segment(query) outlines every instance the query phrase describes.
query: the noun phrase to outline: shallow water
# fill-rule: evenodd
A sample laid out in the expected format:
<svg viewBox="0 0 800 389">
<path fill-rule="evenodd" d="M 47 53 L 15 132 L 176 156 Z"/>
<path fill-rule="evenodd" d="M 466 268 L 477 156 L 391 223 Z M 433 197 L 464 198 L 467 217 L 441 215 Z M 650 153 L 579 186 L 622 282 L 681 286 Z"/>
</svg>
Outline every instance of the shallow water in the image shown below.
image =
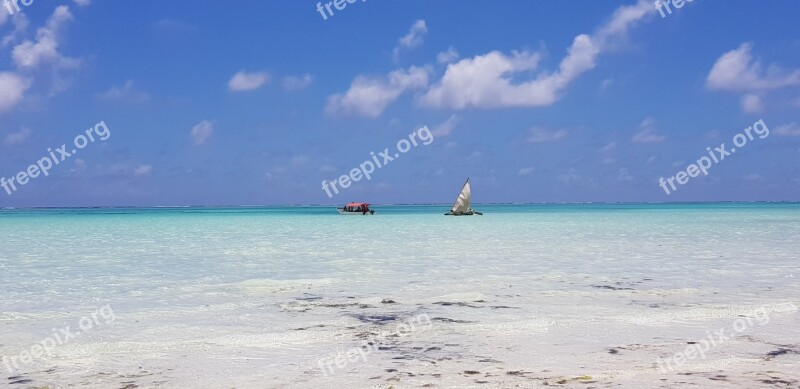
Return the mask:
<svg viewBox="0 0 800 389">
<path fill-rule="evenodd" d="M 340 216 L 330 207 L 1 210 L 0 218 L 0 382 L 16 387 L 230 387 L 484 387 L 670 387 L 687 385 L 741 387 L 798 385 L 800 296 L 800 205 L 794 204 L 584 205 L 509 205 L 477 206 L 483 217 L 443 217 L 443 206 L 377 206 L 377 216 Z M 20 358 L 67 325 L 76 332 L 85 316 L 93 326 L 36 358 Z M 699 342 L 724 327 L 730 336 L 683 363 L 668 358 L 709 342 Z M 396 333 L 399 325 L 424 318 L 428 324 Z"/>
</svg>

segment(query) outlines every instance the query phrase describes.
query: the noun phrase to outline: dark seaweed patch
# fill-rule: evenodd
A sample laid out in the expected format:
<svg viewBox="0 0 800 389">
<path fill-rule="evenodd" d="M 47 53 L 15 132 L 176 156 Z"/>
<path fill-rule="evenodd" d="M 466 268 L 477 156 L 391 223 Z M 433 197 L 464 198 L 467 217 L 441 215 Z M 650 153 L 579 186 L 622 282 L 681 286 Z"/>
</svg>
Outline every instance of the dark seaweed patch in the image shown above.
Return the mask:
<svg viewBox="0 0 800 389">
<path fill-rule="evenodd" d="M 366 315 L 360 314 L 355 316 L 357 319 L 363 322 L 369 323 L 380 324 L 396 321 L 398 320 L 398 316 L 392 315 Z"/>
<path fill-rule="evenodd" d="M 431 320 L 447 323 L 456 323 L 460 324 L 469 323 L 475 323 L 472 321 L 462 320 L 452 319 L 440 317 L 436 317 Z"/>
<path fill-rule="evenodd" d="M 765 380 L 767 379 L 763 379 L 759 381 L 766 384 L 775 384 L 790 385 L 794 383 L 785 380 L 777 379 Z"/>
<path fill-rule="evenodd" d="M 481 307 L 468 304 L 469 303 L 459 302 L 436 302 L 432 304 L 434 304 L 444 306 L 457 306 L 475 308 L 481 308 Z"/>
<path fill-rule="evenodd" d="M 317 296 L 309 296 L 307 297 L 302 297 L 296 298 L 296 300 L 301 301 L 314 301 L 323 299 L 323 297 Z"/>
<path fill-rule="evenodd" d="M 791 353 L 797 353 L 796 351 L 784 348 L 779 348 L 778 350 L 772 351 L 768 353 L 767 352 L 767 356 L 771 357 L 783 355 Z"/>
<path fill-rule="evenodd" d="M 635 290 L 632 288 L 627 288 L 617 287 L 606 285 L 592 285 L 592 287 L 601 289 L 605 289 L 618 291 L 623 290 Z"/>
</svg>

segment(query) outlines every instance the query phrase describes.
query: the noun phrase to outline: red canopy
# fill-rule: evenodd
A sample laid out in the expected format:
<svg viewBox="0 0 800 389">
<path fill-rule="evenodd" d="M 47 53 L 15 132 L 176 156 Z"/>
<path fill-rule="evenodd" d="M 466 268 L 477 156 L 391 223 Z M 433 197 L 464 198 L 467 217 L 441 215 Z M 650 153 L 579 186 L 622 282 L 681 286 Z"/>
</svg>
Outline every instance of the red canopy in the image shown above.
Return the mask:
<svg viewBox="0 0 800 389">
<path fill-rule="evenodd" d="M 370 205 L 367 203 L 360 203 L 352 202 L 354 203 L 349 203 L 345 206 L 348 207 L 360 207 L 362 206 L 367 207 Z"/>
</svg>

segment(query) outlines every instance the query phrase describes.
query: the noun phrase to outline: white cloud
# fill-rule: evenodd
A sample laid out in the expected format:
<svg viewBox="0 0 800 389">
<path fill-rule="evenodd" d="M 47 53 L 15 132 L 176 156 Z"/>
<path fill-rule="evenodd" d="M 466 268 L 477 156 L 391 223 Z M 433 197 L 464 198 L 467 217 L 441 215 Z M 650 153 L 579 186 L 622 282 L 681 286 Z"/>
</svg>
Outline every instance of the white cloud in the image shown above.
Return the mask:
<svg viewBox="0 0 800 389">
<path fill-rule="evenodd" d="M 424 37 L 427 33 L 428 29 L 424 20 L 417 20 L 411 27 L 408 33 L 398 40 L 398 44 L 393 51 L 393 57 L 395 61 L 398 60 L 399 56 L 400 50 L 405 49 L 412 49 L 422 44 Z"/>
<path fill-rule="evenodd" d="M 428 69 L 413 66 L 406 71 L 402 69 L 390 72 L 385 78 L 371 78 L 363 76 L 356 77 L 348 91 L 343 94 L 336 94 L 329 97 L 325 112 L 330 115 L 346 115 L 372 117 L 379 117 L 389 104 L 396 100 L 402 93 L 408 90 L 423 88 L 428 85 Z"/>
<path fill-rule="evenodd" d="M 24 13 L 17 13 L 11 19 L 14 26 L 14 30 L 10 33 L 3 37 L 2 42 L 0 42 L 0 47 L 4 48 L 19 41 L 19 40 L 24 34 L 26 32 L 29 25 L 29 21 L 27 17 Z"/>
<path fill-rule="evenodd" d="M 753 94 L 747 94 L 742 97 L 741 103 L 742 109 L 744 113 L 752 114 L 759 113 L 763 112 L 763 104 L 761 100 L 760 96 Z"/>
<path fill-rule="evenodd" d="M 652 117 L 647 117 L 642 122 L 639 127 L 640 131 L 635 134 L 632 139 L 632 143 L 659 143 L 667 139 L 666 135 L 661 135 L 656 132 L 655 121 Z"/>
<path fill-rule="evenodd" d="M 706 138 L 710 140 L 714 140 L 718 139 L 722 136 L 722 132 L 718 130 L 714 129 L 707 132 L 706 133 Z"/>
<path fill-rule="evenodd" d="M 722 55 L 713 66 L 706 80 L 706 84 L 709 89 L 733 91 L 754 91 L 776 89 L 789 86 L 800 85 L 800 69 L 789 72 L 782 69 L 776 65 L 771 65 L 765 70 L 759 61 L 752 58 L 750 44 L 744 43 L 739 47 Z"/>
<path fill-rule="evenodd" d="M 611 151 L 615 149 L 617 145 L 617 143 L 618 142 L 615 141 L 611 142 L 599 149 L 598 152 L 603 153 Z"/>
<path fill-rule="evenodd" d="M 424 106 L 443 108 L 463 109 L 471 106 L 485 108 L 519 105 L 544 105 L 552 101 L 552 97 L 542 95 L 533 81 L 519 85 L 512 85 L 510 79 L 506 75 L 535 69 L 539 64 L 540 55 L 523 52 L 515 52 L 509 56 L 496 51 L 486 54 L 464 59 L 448 66 L 446 71 L 440 82 L 432 87 L 419 101 Z"/>
<path fill-rule="evenodd" d="M 80 63 L 78 60 L 62 56 L 58 51 L 59 39 L 58 35 L 62 26 L 73 18 L 68 6 L 58 6 L 53 13 L 48 19 L 45 26 L 38 29 L 35 41 L 27 40 L 14 47 L 12 51 L 12 58 L 17 67 L 31 69 L 35 68 L 44 63 L 49 62 L 60 68 L 70 68 L 77 67 Z"/>
<path fill-rule="evenodd" d="M 459 54 L 451 45 L 446 52 L 440 52 L 437 56 L 437 62 L 441 64 L 446 64 L 456 61 L 460 56 Z"/>
<path fill-rule="evenodd" d="M 83 7 L 87 6 L 91 4 L 91 0 L 74 0 L 75 3 L 79 6 Z"/>
<path fill-rule="evenodd" d="M 623 6 L 615 10 L 610 20 L 604 25 L 599 28 L 594 36 L 604 44 L 608 41 L 619 36 L 623 36 L 627 33 L 629 29 L 649 15 L 653 15 L 656 11 L 653 6 L 653 2 L 648 0 L 639 0 L 635 5 Z"/>
<path fill-rule="evenodd" d="M 304 155 L 298 155 L 290 158 L 290 162 L 292 166 L 300 166 L 304 165 L 308 161 L 308 157 Z"/>
<path fill-rule="evenodd" d="M 519 176 L 528 176 L 532 174 L 535 171 L 535 167 L 527 167 L 519 170 L 518 173 Z"/>
<path fill-rule="evenodd" d="M 750 182 L 763 182 L 765 179 L 762 175 L 754 173 L 753 174 L 749 174 L 742 177 L 743 180 Z"/>
<path fill-rule="evenodd" d="M 611 87 L 613 85 L 614 81 L 612 78 L 607 78 L 603 80 L 600 85 L 600 89 L 601 91 L 605 91 Z"/>
<path fill-rule="evenodd" d="M 147 175 L 151 173 L 153 169 L 153 165 L 141 165 L 139 166 L 133 170 L 133 174 L 137 176 L 142 176 Z"/>
<path fill-rule="evenodd" d="M 333 172 L 337 172 L 338 170 L 334 167 L 330 165 L 324 165 L 320 168 L 320 172 L 327 173 Z"/>
<path fill-rule="evenodd" d="M 81 171 L 85 170 L 87 165 L 84 159 L 76 158 L 74 162 L 74 167 L 69 171 L 74 172 Z"/>
<path fill-rule="evenodd" d="M 25 143 L 30 137 L 32 133 L 31 129 L 26 128 L 22 128 L 19 132 L 9 134 L 5 137 L 4 142 L 5 145 L 10 146 L 19 145 Z"/>
<path fill-rule="evenodd" d="M 245 70 L 241 70 L 230 79 L 228 83 L 229 90 L 234 92 L 249 91 L 257 89 L 270 81 L 270 75 L 266 72 L 246 72 Z"/>
<path fill-rule="evenodd" d="M 800 137 L 800 125 L 794 122 L 785 124 L 778 127 L 774 132 L 776 135 L 783 136 L 795 136 Z"/>
<path fill-rule="evenodd" d="M 450 135 L 460 120 L 457 115 L 453 114 L 444 122 L 435 128 L 432 132 L 433 135 L 437 137 L 444 137 Z"/>
<path fill-rule="evenodd" d="M 107 91 L 99 95 L 100 99 L 113 100 L 126 101 L 139 103 L 148 101 L 151 97 L 146 93 L 135 89 L 132 80 L 127 80 L 121 88 L 114 85 Z"/>
<path fill-rule="evenodd" d="M 640 0 L 636 5 L 622 7 L 617 10 L 609 22 L 599 28 L 594 36 L 583 34 L 576 36 L 561 63 L 558 70 L 552 73 L 542 73 L 530 80 L 514 83 L 514 75 L 523 74 L 536 69 L 539 63 L 540 55 L 536 53 L 514 52 L 509 56 L 497 51 L 464 59 L 457 63 L 449 65 L 440 82 L 434 85 L 418 102 L 427 107 L 462 109 L 470 107 L 483 108 L 516 107 L 533 107 L 550 105 L 557 101 L 571 82 L 585 72 L 595 67 L 596 59 L 603 49 L 615 39 L 625 35 L 632 26 L 646 16 L 654 14 L 655 10 L 650 0 Z"/>
<path fill-rule="evenodd" d="M 529 143 L 537 144 L 541 143 L 552 142 L 562 139 L 568 135 L 567 131 L 563 129 L 552 131 L 543 128 L 535 127 L 530 130 L 531 134 L 526 140 Z"/>
<path fill-rule="evenodd" d="M 562 184 L 579 184 L 584 182 L 583 177 L 579 174 L 577 172 L 575 168 L 569 168 L 566 173 L 558 175 L 557 178 Z"/>
<path fill-rule="evenodd" d="M 618 181 L 623 182 L 630 182 L 634 181 L 634 180 L 633 176 L 631 176 L 626 168 L 619 168 L 617 178 Z"/>
<path fill-rule="evenodd" d="M 283 86 L 284 90 L 291 91 L 299 91 L 304 89 L 311 85 L 313 81 L 313 77 L 309 74 L 305 74 L 301 76 L 288 76 L 283 78 Z"/>
<path fill-rule="evenodd" d="M 211 137 L 214 131 L 213 124 L 207 120 L 204 120 L 193 127 L 190 134 L 192 138 L 194 145 L 197 146 L 205 144 L 207 140 Z"/>
<path fill-rule="evenodd" d="M 30 81 L 24 79 L 13 73 L 7 72 L 0 72 L 0 113 L 6 112 L 18 104 L 26 91 L 30 88 Z"/>
</svg>

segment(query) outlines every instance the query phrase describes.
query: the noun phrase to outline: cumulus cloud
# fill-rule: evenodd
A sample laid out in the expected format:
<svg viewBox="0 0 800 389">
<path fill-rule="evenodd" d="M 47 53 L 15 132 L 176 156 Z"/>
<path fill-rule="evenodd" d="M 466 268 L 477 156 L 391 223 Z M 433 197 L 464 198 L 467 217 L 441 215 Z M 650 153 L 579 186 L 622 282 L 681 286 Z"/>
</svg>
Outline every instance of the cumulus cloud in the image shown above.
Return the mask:
<svg viewBox="0 0 800 389">
<path fill-rule="evenodd" d="M 515 52 L 511 55 L 507 55 L 494 51 L 487 54 L 461 60 L 457 63 L 450 64 L 440 82 L 432 87 L 419 101 L 424 106 L 443 108 L 463 109 L 471 106 L 483 108 L 490 108 L 502 106 L 524 105 L 528 104 L 543 105 L 553 100 L 551 96 L 543 95 L 535 84 L 531 82 L 519 85 L 512 85 L 512 81 L 504 75 L 534 70 L 539 65 L 540 55 L 526 52 Z"/>
<path fill-rule="evenodd" d="M 608 22 L 599 28 L 593 36 L 582 34 L 575 37 L 557 71 L 550 73 L 542 73 L 533 79 L 519 82 L 515 81 L 519 75 L 537 69 L 540 57 L 537 53 L 517 52 L 507 55 L 497 51 L 465 59 L 450 65 L 441 80 L 419 99 L 420 104 L 427 107 L 461 109 L 469 108 L 532 107 L 551 105 L 558 100 L 570 83 L 582 74 L 595 67 L 596 58 L 607 46 L 626 34 L 628 30 L 638 22 L 655 12 L 652 2 L 645 0 L 639 0 L 636 5 L 620 7 Z"/>
<path fill-rule="evenodd" d="M 635 134 L 632 139 L 632 143 L 638 143 L 642 144 L 649 143 L 659 143 L 667 139 L 666 135 L 661 135 L 656 132 L 655 120 L 651 117 L 647 117 L 642 122 L 639 127 L 640 131 Z"/>
<path fill-rule="evenodd" d="M 609 152 L 615 149 L 617 145 L 617 143 L 616 141 L 612 141 L 604 146 L 597 151 L 600 153 L 604 153 Z"/>
<path fill-rule="evenodd" d="M 23 35 L 27 30 L 29 25 L 29 21 L 27 17 L 24 13 L 16 13 L 11 20 L 14 26 L 14 30 L 10 33 L 3 37 L 2 41 L 0 41 L 0 47 L 4 48 L 8 46 L 16 43 L 20 40 Z M 0 23 L 1 26 L 4 23 Z"/>
<path fill-rule="evenodd" d="M 519 170 L 518 173 L 519 176 L 528 176 L 535 172 L 535 167 L 527 167 Z"/>
<path fill-rule="evenodd" d="M 559 174 L 557 177 L 558 181 L 566 185 L 581 184 L 587 181 L 584 177 L 577 173 L 576 169 L 571 167 L 563 174 Z"/>
<path fill-rule="evenodd" d="M 70 11 L 68 6 L 58 6 L 53 13 L 48 19 L 45 25 L 37 30 L 35 41 L 27 40 L 14 47 L 12 51 L 12 59 L 17 67 L 25 69 L 33 69 L 45 63 L 51 63 L 57 67 L 62 68 L 72 68 L 76 67 L 81 63 L 78 60 L 61 55 L 58 51 L 61 30 L 65 23 L 72 20 L 73 16 Z"/>
<path fill-rule="evenodd" d="M 759 113 L 763 112 L 763 105 L 760 96 L 753 94 L 748 94 L 742 97 L 741 104 L 743 112 L 750 114 Z"/>
<path fill-rule="evenodd" d="M 766 70 L 758 60 L 754 60 L 751 54 L 752 46 L 747 43 L 743 43 L 736 49 L 723 54 L 713 66 L 706 80 L 707 88 L 715 90 L 738 91 L 752 91 L 776 89 L 791 86 L 800 85 L 800 68 L 789 72 L 775 65 L 770 65 Z"/>
<path fill-rule="evenodd" d="M 299 91 L 304 89 L 311 85 L 313 81 L 313 77 L 309 74 L 305 74 L 301 76 L 288 76 L 283 78 L 283 86 L 284 90 L 289 91 Z"/>
<path fill-rule="evenodd" d="M 758 59 L 754 59 L 752 55 L 752 46 L 747 43 L 743 43 L 736 49 L 725 53 L 717 59 L 706 79 L 706 85 L 708 89 L 744 93 L 741 104 L 744 113 L 761 113 L 764 109 L 762 99 L 763 95 L 768 91 L 788 87 L 800 85 L 800 69 L 786 70 L 775 64 L 772 64 L 765 68 Z"/>
<path fill-rule="evenodd" d="M 149 101 L 150 97 L 147 93 L 135 89 L 134 84 L 132 80 L 127 80 L 121 88 L 114 85 L 107 91 L 98 95 L 101 99 L 133 102 L 140 103 Z"/>
<path fill-rule="evenodd" d="M 192 139 L 195 146 L 199 146 L 205 144 L 212 135 L 214 131 L 213 124 L 207 120 L 204 120 L 193 127 L 190 133 Z"/>
<path fill-rule="evenodd" d="M 372 78 L 364 76 L 358 76 L 352 83 L 348 91 L 343 94 L 337 94 L 330 96 L 325 110 L 328 115 L 335 115 L 377 117 L 381 115 L 388 105 L 394 101 L 403 93 L 408 90 L 424 88 L 428 85 L 428 69 L 413 66 L 407 70 L 394 70 L 385 77 L 377 78 Z"/>
<path fill-rule="evenodd" d="M 450 135 L 460 120 L 457 115 L 453 114 L 444 122 L 435 128 L 432 132 L 433 135 L 437 137 L 444 137 Z"/>
<path fill-rule="evenodd" d="M 9 146 L 19 145 L 25 143 L 29 139 L 32 134 L 31 130 L 27 128 L 22 128 L 19 132 L 11 133 L 6 136 L 4 140 L 4 145 Z"/>
<path fill-rule="evenodd" d="M 633 176 L 631 176 L 626 168 L 619 168 L 617 176 L 617 180 L 621 182 L 630 182 L 634 181 L 634 180 Z"/>
<path fill-rule="evenodd" d="M 437 62 L 441 64 L 447 64 L 456 61 L 460 56 L 458 52 L 451 46 L 450 46 L 446 52 L 440 52 L 437 56 Z"/>
<path fill-rule="evenodd" d="M 30 81 L 26 80 L 15 74 L 10 72 L 0 72 L 0 113 L 6 112 L 18 104 L 26 91 L 30 88 Z"/>
<path fill-rule="evenodd" d="M 568 134 L 567 130 L 562 129 L 556 130 L 551 131 L 543 128 L 538 127 L 534 127 L 530 129 L 531 135 L 525 139 L 527 143 L 537 144 L 557 141 L 566 137 Z"/>
<path fill-rule="evenodd" d="M 247 72 L 243 70 L 238 72 L 229 80 L 228 85 L 230 91 L 236 92 L 249 91 L 257 89 L 261 87 L 270 81 L 270 75 L 266 72 Z"/>
<path fill-rule="evenodd" d="M 142 176 L 147 175 L 151 173 L 153 169 L 153 165 L 140 165 L 133 170 L 133 174 L 137 176 Z"/>
<path fill-rule="evenodd" d="M 421 45 L 428 30 L 424 20 L 417 20 L 411 27 L 408 33 L 404 37 L 399 38 L 397 46 L 393 49 L 393 57 L 396 61 L 399 57 L 400 51 L 404 49 L 411 49 Z"/>
<path fill-rule="evenodd" d="M 754 182 L 761 182 L 765 181 L 765 179 L 762 175 L 754 173 L 750 174 L 748 174 L 742 177 L 743 181 Z"/>
<path fill-rule="evenodd" d="M 85 170 L 87 166 L 86 161 L 80 158 L 76 158 L 74 161 L 73 168 L 70 169 L 71 172 L 77 172 Z"/>
<path fill-rule="evenodd" d="M 774 132 L 776 135 L 783 136 L 791 136 L 800 137 L 800 125 L 794 122 L 785 124 L 778 127 Z"/>
</svg>

